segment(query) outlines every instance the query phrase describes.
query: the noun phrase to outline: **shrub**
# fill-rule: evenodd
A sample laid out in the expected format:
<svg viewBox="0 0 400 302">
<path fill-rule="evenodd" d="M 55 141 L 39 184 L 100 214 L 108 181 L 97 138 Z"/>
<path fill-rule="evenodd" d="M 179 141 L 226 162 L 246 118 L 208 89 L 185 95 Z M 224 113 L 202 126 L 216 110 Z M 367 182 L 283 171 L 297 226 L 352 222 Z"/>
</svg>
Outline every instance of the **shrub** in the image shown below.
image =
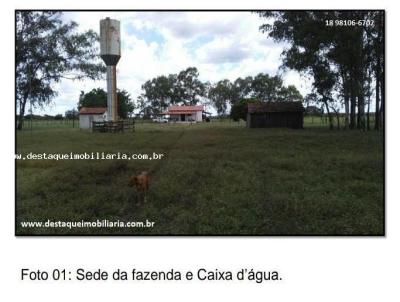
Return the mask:
<svg viewBox="0 0 400 302">
<path fill-rule="evenodd" d="M 246 121 L 247 117 L 247 104 L 250 103 L 255 103 L 260 102 L 256 99 L 241 99 L 232 105 L 230 115 L 230 119 L 231 117 L 234 121 L 238 121 L 241 119 L 245 121 Z"/>
</svg>

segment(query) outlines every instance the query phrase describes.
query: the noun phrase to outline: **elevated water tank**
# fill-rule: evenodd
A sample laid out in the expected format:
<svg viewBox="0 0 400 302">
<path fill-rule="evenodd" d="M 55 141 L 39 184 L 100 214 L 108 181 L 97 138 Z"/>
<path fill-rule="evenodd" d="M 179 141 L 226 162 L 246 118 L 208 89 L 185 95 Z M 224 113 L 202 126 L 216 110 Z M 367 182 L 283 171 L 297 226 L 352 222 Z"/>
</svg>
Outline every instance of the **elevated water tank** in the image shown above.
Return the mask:
<svg viewBox="0 0 400 302">
<path fill-rule="evenodd" d="M 100 56 L 104 61 L 107 66 L 116 66 L 121 56 L 120 26 L 120 22 L 117 20 L 111 19 L 107 17 L 107 18 L 100 21 Z"/>
</svg>

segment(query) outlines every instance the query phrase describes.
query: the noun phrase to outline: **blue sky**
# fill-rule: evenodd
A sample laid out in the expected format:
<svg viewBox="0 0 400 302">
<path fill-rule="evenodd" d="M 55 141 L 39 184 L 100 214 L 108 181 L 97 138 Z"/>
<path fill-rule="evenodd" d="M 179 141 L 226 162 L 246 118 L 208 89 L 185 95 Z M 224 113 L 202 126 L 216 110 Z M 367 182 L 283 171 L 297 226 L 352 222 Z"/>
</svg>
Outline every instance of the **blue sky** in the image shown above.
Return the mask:
<svg viewBox="0 0 400 302">
<path fill-rule="evenodd" d="M 232 81 L 239 77 L 253 76 L 261 72 L 275 75 L 280 65 L 280 55 L 284 46 L 273 42 L 258 30 L 259 26 L 266 21 L 249 12 L 65 12 L 62 17 L 65 21 L 72 20 L 78 23 L 80 32 L 90 29 L 99 32 L 99 20 L 108 17 L 120 20 L 121 24 L 121 30 L 122 56 L 117 66 L 117 88 L 128 90 L 134 100 L 141 92 L 141 85 L 147 80 L 159 75 L 176 73 L 190 66 L 194 66 L 198 68 L 201 80 L 213 82 L 227 78 Z M 81 81 L 75 81 L 65 80 L 55 85 L 59 94 L 54 100 L 52 104 L 43 111 L 37 109 L 35 113 L 41 114 L 45 113 L 50 114 L 63 113 L 67 110 L 76 107 L 80 91 L 88 91 L 96 87 L 106 88 L 106 80 L 96 81 L 87 80 Z M 283 77 L 286 85 L 293 84 L 304 94 L 309 92 L 309 83 L 295 72 L 287 72 Z"/>
</svg>

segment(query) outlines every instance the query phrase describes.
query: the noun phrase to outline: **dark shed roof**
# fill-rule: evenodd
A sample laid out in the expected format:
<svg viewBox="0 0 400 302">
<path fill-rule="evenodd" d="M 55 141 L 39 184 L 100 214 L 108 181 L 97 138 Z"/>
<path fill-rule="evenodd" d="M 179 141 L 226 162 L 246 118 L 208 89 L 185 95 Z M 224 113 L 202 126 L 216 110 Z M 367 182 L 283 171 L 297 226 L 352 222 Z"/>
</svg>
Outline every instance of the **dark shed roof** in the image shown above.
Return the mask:
<svg viewBox="0 0 400 302">
<path fill-rule="evenodd" d="M 303 112 L 304 110 L 304 106 L 303 108 L 302 102 L 287 102 L 284 101 L 280 102 L 274 102 L 252 103 L 248 103 L 248 112 L 250 113 L 254 113 L 259 112 L 257 113 L 272 112 Z"/>
</svg>

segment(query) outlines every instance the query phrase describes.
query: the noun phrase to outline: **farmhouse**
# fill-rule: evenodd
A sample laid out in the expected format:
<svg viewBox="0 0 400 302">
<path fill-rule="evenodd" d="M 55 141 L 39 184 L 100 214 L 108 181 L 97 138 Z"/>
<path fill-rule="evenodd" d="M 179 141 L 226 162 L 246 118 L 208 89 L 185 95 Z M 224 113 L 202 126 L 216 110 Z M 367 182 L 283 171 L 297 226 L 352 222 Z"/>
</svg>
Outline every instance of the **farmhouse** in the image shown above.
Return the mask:
<svg viewBox="0 0 400 302">
<path fill-rule="evenodd" d="M 303 128 L 303 118 L 304 108 L 301 102 L 286 102 L 274 102 L 252 103 L 248 103 L 248 110 L 247 115 L 246 124 L 248 128 L 273 127 Z"/>
<path fill-rule="evenodd" d="M 199 105 L 197 106 L 170 106 L 167 111 L 166 111 L 161 114 L 165 115 L 169 115 L 171 120 L 171 121 L 178 122 L 202 122 L 203 106 L 204 105 Z"/>
<path fill-rule="evenodd" d="M 107 120 L 107 107 L 82 107 L 79 112 L 79 120 L 80 128 L 83 129 L 90 129 L 92 126 L 92 122 L 95 121 L 103 121 Z"/>
</svg>

